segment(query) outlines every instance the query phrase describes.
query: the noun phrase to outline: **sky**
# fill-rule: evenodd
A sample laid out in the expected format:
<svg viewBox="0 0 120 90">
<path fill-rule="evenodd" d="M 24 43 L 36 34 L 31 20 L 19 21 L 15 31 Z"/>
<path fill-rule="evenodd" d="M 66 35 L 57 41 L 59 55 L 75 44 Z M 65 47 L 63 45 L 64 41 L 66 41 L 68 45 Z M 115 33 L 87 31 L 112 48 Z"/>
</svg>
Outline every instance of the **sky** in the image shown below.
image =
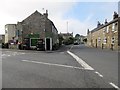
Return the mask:
<svg viewBox="0 0 120 90">
<path fill-rule="evenodd" d="M 20 22 L 33 13 L 37 10 L 38 11 L 43 14 L 44 12 L 45 14 L 45 10 L 48 10 L 48 18 L 53 21 L 59 33 L 62 32 L 73 32 L 74 34 L 87 35 L 87 29 L 91 30 L 95 28 L 97 26 L 97 22 L 99 21 L 103 24 L 106 18 L 108 21 L 108 22 L 112 20 L 113 15 L 114 11 L 118 12 L 118 0 L 101 0 L 97 2 L 93 0 L 86 0 L 88 1 L 82 0 L 65 0 L 67 1 L 62 0 L 58 0 L 56 1 L 52 0 L 46 1 L 48 0 L 41 1 L 43 0 L 1 0 L 0 3 L 0 34 L 4 34 L 4 28 L 5 24 L 15 24 L 19 21 Z M 67 23 L 68 21 L 68 25 Z M 68 30 L 67 28 L 68 26 Z"/>
</svg>

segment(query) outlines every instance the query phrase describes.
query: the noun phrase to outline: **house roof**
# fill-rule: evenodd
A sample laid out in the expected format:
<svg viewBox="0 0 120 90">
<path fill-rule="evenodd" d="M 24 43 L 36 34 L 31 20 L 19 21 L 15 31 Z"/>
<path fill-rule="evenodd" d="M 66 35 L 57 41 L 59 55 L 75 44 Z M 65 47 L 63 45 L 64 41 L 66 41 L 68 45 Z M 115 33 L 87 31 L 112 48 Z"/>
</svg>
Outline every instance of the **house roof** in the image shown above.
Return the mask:
<svg viewBox="0 0 120 90">
<path fill-rule="evenodd" d="M 17 25 L 15 24 L 7 24 L 4 26 L 11 25 Z"/>
<path fill-rule="evenodd" d="M 120 18 L 119 16 L 118 18 L 114 19 L 108 23 L 107 23 L 96 28 L 89 32 L 91 32 L 92 33 L 101 29 L 113 23 L 118 21 Z"/>
<path fill-rule="evenodd" d="M 36 10 L 36 11 L 29 16 L 25 19 L 21 22 L 23 22 L 29 18 L 33 15 L 39 15 L 43 17 L 44 17 L 45 14 L 42 15 L 41 13 Z M 51 20 L 47 18 L 57 31 L 58 31 L 54 24 Z"/>
<path fill-rule="evenodd" d="M 29 18 L 34 15 L 38 15 L 37 14 L 41 16 L 43 16 L 41 13 L 36 10 L 35 12 L 30 15 L 21 22 L 23 22 Z"/>
<path fill-rule="evenodd" d="M 54 27 L 57 31 L 58 33 L 58 31 L 53 22 L 49 19 L 48 19 L 50 22 Z"/>
</svg>

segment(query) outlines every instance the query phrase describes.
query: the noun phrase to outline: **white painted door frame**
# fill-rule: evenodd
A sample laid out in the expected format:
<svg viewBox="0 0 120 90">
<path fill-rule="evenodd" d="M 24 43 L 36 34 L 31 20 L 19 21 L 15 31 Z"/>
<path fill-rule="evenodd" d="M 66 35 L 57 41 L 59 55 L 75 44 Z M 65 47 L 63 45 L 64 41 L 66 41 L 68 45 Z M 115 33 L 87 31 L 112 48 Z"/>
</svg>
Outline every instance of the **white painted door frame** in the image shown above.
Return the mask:
<svg viewBox="0 0 120 90">
<path fill-rule="evenodd" d="M 45 50 L 47 50 L 46 39 L 50 39 L 50 52 L 52 49 L 52 38 L 48 37 L 46 37 L 45 40 Z"/>
</svg>

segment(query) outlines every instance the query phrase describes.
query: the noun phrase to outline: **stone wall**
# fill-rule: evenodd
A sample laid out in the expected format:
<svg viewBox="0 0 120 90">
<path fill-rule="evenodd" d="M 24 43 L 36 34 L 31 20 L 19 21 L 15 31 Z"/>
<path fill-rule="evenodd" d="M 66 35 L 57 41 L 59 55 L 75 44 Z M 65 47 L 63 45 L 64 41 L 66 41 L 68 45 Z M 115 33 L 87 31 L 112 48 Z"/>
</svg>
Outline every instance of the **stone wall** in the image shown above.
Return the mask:
<svg viewBox="0 0 120 90">
<path fill-rule="evenodd" d="M 40 34 L 40 38 L 44 38 L 45 37 L 44 32 L 45 34 L 45 20 L 46 18 L 42 16 L 39 12 L 35 11 L 37 12 L 34 13 L 30 16 L 24 20 L 22 21 L 23 29 L 23 36 L 24 38 L 27 37 L 28 34 L 34 33 L 37 34 L 35 33 Z"/>
</svg>

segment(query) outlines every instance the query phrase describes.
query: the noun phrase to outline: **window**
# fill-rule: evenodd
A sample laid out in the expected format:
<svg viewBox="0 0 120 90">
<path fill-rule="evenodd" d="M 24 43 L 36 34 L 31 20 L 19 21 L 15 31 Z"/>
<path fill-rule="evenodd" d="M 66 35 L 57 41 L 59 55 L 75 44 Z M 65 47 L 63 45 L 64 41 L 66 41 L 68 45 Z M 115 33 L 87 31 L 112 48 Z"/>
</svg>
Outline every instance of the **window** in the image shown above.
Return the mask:
<svg viewBox="0 0 120 90">
<path fill-rule="evenodd" d="M 106 31 L 108 34 L 109 30 L 109 26 L 107 26 L 107 29 Z"/>
<path fill-rule="evenodd" d="M 116 27 L 118 23 L 116 21 L 115 25 Z"/>
<path fill-rule="evenodd" d="M 115 31 L 115 23 L 113 23 L 112 26 L 112 31 Z"/>
<path fill-rule="evenodd" d="M 117 32 L 117 30 L 118 26 L 117 28 L 118 23 L 115 23 L 115 32 Z"/>
<path fill-rule="evenodd" d="M 8 31 L 8 28 L 6 26 L 5 28 L 5 32 L 7 35 Z"/>
<path fill-rule="evenodd" d="M 8 30 L 8 27 L 5 27 L 5 30 Z"/>
<path fill-rule="evenodd" d="M 111 44 L 114 44 L 115 38 L 113 36 L 111 39 Z"/>
<path fill-rule="evenodd" d="M 103 30 L 104 33 L 106 31 L 106 27 L 104 27 Z"/>
<path fill-rule="evenodd" d="M 19 36 L 20 36 L 20 32 L 19 29 L 17 33 L 18 35 Z"/>
<path fill-rule="evenodd" d="M 7 34 L 7 30 L 5 30 L 6 35 Z"/>
<path fill-rule="evenodd" d="M 103 30 L 103 34 L 107 33 L 106 32 L 107 27 L 104 27 Z"/>
<path fill-rule="evenodd" d="M 101 40 L 100 36 L 99 38 L 98 36 L 98 42 L 102 41 Z"/>
<path fill-rule="evenodd" d="M 44 29 L 44 32 L 46 32 L 46 29 Z"/>
<path fill-rule="evenodd" d="M 107 39 L 106 36 L 103 40 L 103 43 L 106 44 L 107 43 Z"/>
</svg>

